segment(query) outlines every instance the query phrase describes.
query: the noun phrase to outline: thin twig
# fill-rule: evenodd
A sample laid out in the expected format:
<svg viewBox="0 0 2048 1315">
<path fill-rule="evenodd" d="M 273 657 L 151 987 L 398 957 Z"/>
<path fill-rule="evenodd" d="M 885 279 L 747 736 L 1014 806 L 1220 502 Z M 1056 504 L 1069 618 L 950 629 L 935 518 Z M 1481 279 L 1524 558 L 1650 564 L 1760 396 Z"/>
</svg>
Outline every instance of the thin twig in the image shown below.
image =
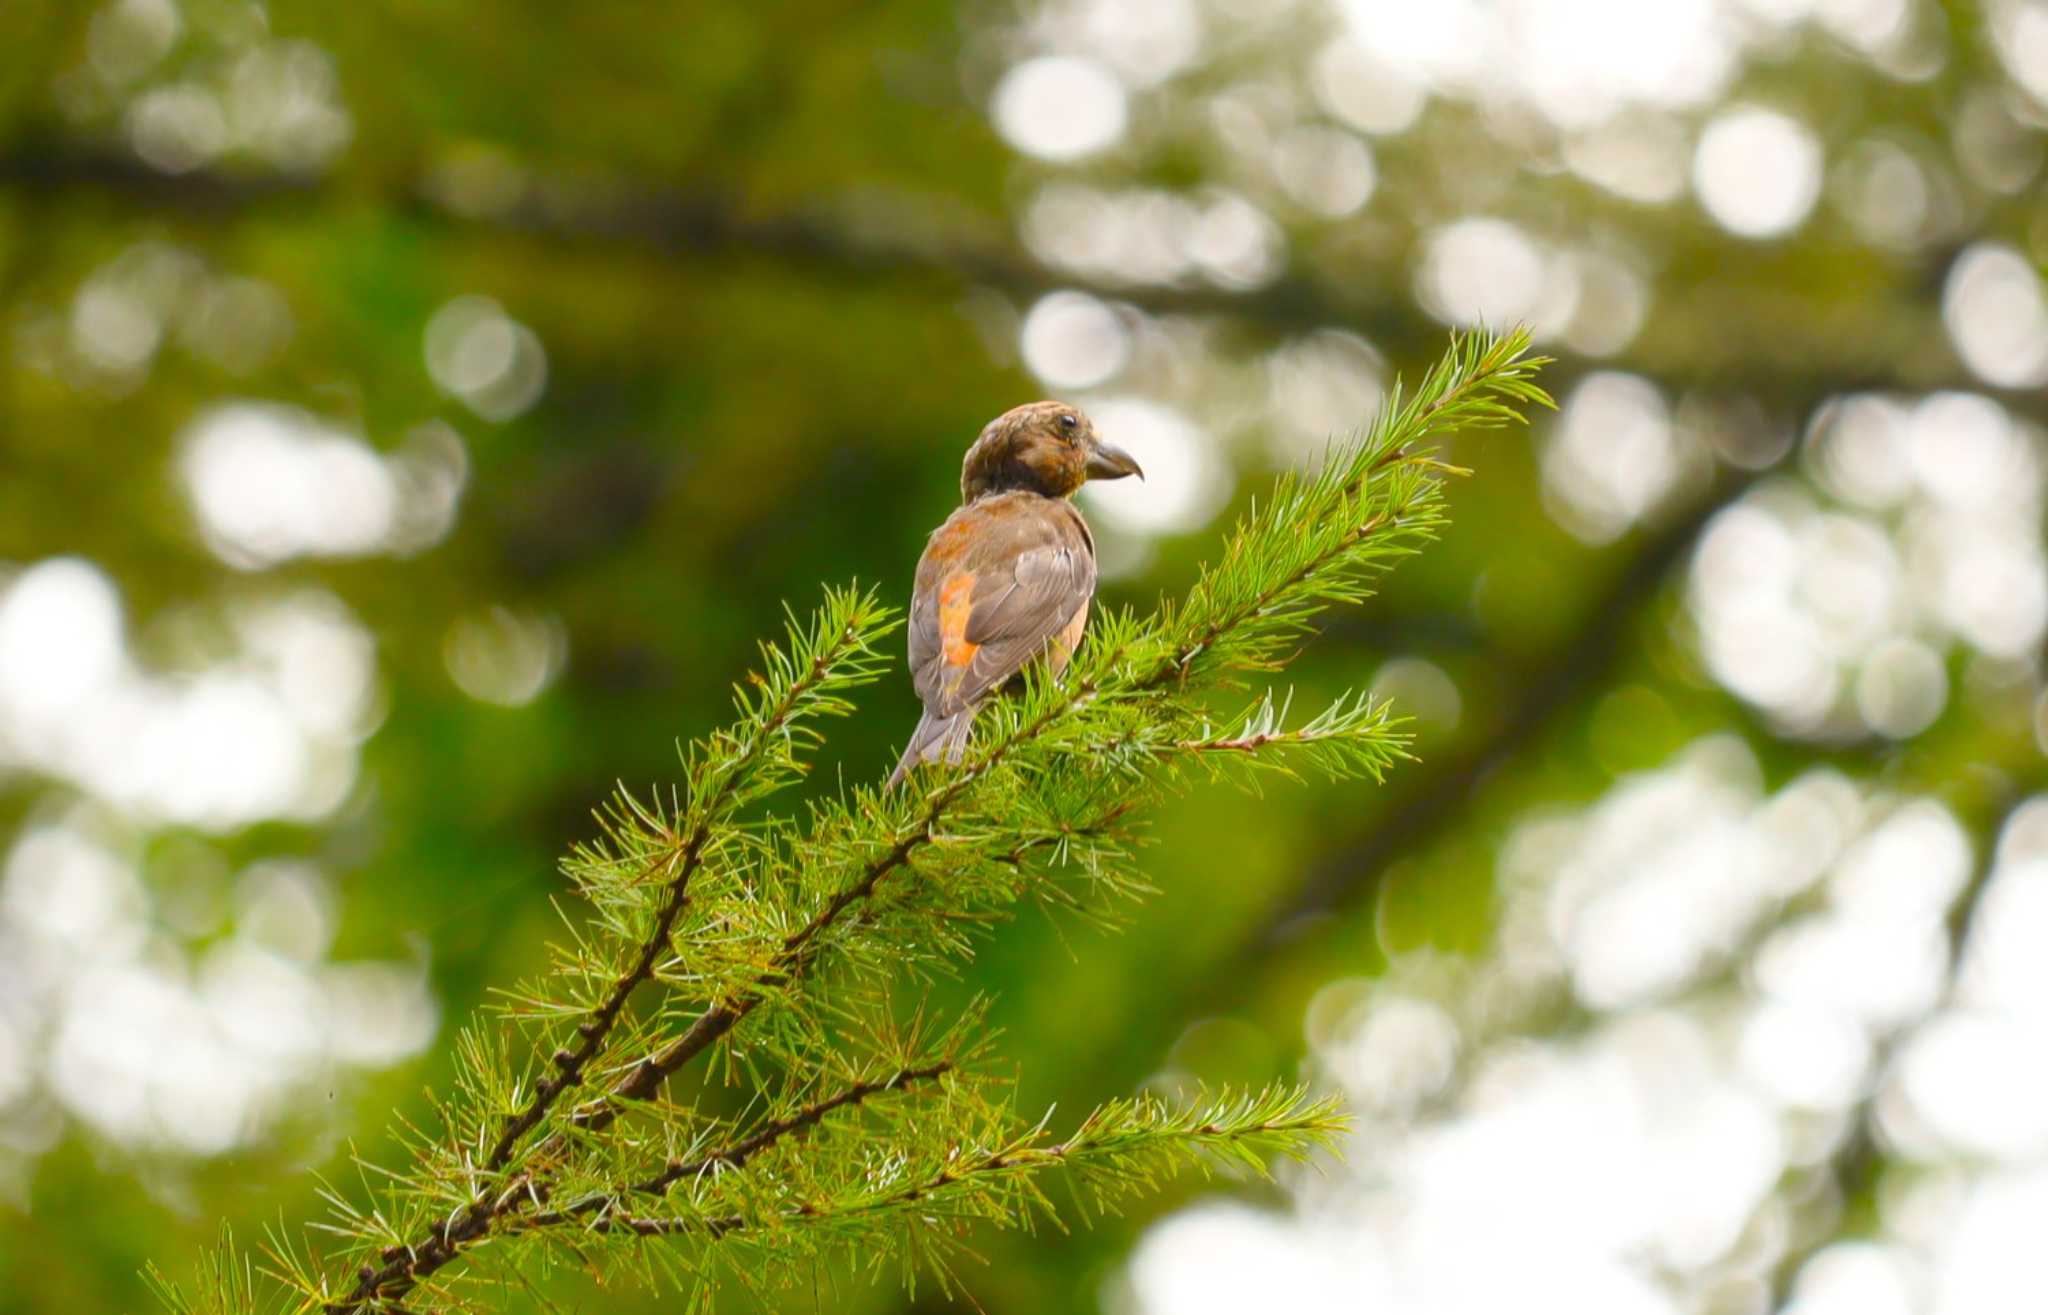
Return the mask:
<svg viewBox="0 0 2048 1315">
<path fill-rule="evenodd" d="M 955 1069 L 954 1061 L 943 1060 L 925 1066 L 902 1069 L 884 1079 L 853 1084 L 829 1098 L 810 1105 L 789 1116 L 769 1122 L 751 1136 L 731 1146 L 711 1151 L 690 1161 L 674 1160 L 660 1173 L 629 1187 L 630 1193 L 663 1197 L 677 1183 L 695 1180 L 708 1172 L 737 1170 L 789 1136 L 807 1131 L 838 1110 L 861 1104 L 877 1095 L 899 1091 L 921 1082 L 933 1080 Z M 619 1203 L 616 1195 L 596 1196 L 564 1208 L 522 1218 L 513 1226 L 520 1232 L 554 1227 L 612 1209 Z"/>
</svg>

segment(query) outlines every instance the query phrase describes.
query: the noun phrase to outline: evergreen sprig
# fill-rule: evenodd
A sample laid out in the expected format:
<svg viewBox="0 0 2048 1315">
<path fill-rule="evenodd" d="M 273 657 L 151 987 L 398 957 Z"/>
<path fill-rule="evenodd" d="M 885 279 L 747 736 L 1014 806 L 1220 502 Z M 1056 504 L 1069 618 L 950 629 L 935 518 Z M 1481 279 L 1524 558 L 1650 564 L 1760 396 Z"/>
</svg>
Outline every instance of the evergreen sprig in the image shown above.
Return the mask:
<svg viewBox="0 0 2048 1315">
<path fill-rule="evenodd" d="M 279 1230 L 265 1240 L 260 1268 L 274 1289 L 258 1301 L 248 1261 L 226 1241 L 189 1291 L 153 1276 L 176 1312 L 473 1310 L 496 1284 L 536 1284 L 561 1265 L 678 1287 L 701 1309 L 728 1285 L 773 1292 L 834 1259 L 932 1274 L 946 1285 L 971 1228 L 1057 1221 L 1045 1178 L 1065 1174 L 1082 1212 L 1104 1210 L 1189 1165 L 1262 1171 L 1273 1157 L 1305 1157 L 1342 1126 L 1334 1106 L 1284 1086 L 1175 1109 L 1152 1099 L 1110 1101 L 1062 1139 L 1016 1111 L 1009 1087 L 992 1075 L 981 1004 L 943 1023 L 902 1002 L 935 975 L 961 972 L 984 929 L 1026 900 L 1106 922 L 1149 888 L 1133 859 L 1133 824 L 1158 793 L 1217 778 L 1255 786 L 1268 771 L 1378 780 L 1406 751 L 1386 705 L 1348 694 L 1290 726 L 1290 696 L 1264 691 L 1235 716 L 1217 717 L 1215 699 L 1285 665 L 1326 608 L 1367 598 L 1377 578 L 1438 532 L 1446 471 L 1423 446 L 1436 434 L 1506 423 L 1545 398 L 1523 334 L 1461 337 L 1411 394 L 1397 391 L 1367 432 L 1330 450 L 1314 475 L 1287 479 L 1236 527 L 1185 598 L 1148 616 L 1106 609 L 1060 679 L 1036 672 L 985 710 L 964 762 L 915 774 L 906 789 L 856 785 L 778 813 L 762 804 L 805 776 L 826 718 L 852 712 L 852 694 L 886 669 L 880 646 L 899 621 L 871 590 L 832 590 L 737 689 L 733 723 L 684 749 L 681 779 L 666 799 L 619 790 L 599 816 L 601 838 L 573 850 L 563 869 L 583 903 L 549 969 L 456 1038 L 456 1083 L 423 1127 L 403 1128 L 404 1163 L 388 1170 L 363 1162 L 360 1191 L 329 1190 L 329 1233 L 347 1270 Z M 669 1088 L 701 1058 L 694 1087 Z"/>
</svg>

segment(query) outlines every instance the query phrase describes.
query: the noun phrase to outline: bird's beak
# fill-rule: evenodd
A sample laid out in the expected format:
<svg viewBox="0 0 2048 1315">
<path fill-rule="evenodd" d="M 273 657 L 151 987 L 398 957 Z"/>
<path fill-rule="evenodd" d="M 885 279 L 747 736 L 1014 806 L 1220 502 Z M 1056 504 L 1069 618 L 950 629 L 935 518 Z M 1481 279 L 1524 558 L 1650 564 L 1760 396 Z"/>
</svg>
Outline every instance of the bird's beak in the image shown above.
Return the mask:
<svg viewBox="0 0 2048 1315">
<path fill-rule="evenodd" d="M 1090 454 L 1086 466 L 1087 478 L 1098 480 L 1111 480 L 1133 475 L 1143 479 L 1143 472 L 1136 460 L 1123 450 L 1112 445 L 1097 443 Z"/>
</svg>

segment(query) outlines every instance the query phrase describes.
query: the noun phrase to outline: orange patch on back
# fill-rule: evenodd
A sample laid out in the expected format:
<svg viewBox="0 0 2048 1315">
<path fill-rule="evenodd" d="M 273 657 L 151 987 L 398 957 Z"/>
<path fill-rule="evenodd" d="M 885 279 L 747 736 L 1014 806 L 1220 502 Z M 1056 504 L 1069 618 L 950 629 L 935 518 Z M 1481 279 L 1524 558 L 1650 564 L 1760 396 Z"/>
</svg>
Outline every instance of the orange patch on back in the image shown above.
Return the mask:
<svg viewBox="0 0 2048 1315">
<path fill-rule="evenodd" d="M 981 646 L 967 640 L 966 633 L 972 610 L 972 595 L 976 578 L 973 572 L 962 571 L 949 576 L 939 590 L 939 631 L 944 659 L 949 666 L 964 667 L 974 659 Z"/>
</svg>

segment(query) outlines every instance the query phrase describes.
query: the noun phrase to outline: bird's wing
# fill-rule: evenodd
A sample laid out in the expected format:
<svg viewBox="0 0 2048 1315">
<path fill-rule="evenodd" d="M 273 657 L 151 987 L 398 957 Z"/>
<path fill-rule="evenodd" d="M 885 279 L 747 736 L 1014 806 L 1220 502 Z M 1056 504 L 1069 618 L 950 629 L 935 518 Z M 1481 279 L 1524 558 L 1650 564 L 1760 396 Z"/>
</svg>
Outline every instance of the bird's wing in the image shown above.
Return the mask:
<svg viewBox="0 0 2048 1315">
<path fill-rule="evenodd" d="M 969 506 L 936 534 L 920 568 L 912 609 L 910 645 L 915 685 L 927 709 L 945 717 L 980 700 L 1036 657 L 1087 607 L 1096 583 L 1095 559 L 1078 515 L 1064 504 L 1037 500 Z"/>
</svg>

